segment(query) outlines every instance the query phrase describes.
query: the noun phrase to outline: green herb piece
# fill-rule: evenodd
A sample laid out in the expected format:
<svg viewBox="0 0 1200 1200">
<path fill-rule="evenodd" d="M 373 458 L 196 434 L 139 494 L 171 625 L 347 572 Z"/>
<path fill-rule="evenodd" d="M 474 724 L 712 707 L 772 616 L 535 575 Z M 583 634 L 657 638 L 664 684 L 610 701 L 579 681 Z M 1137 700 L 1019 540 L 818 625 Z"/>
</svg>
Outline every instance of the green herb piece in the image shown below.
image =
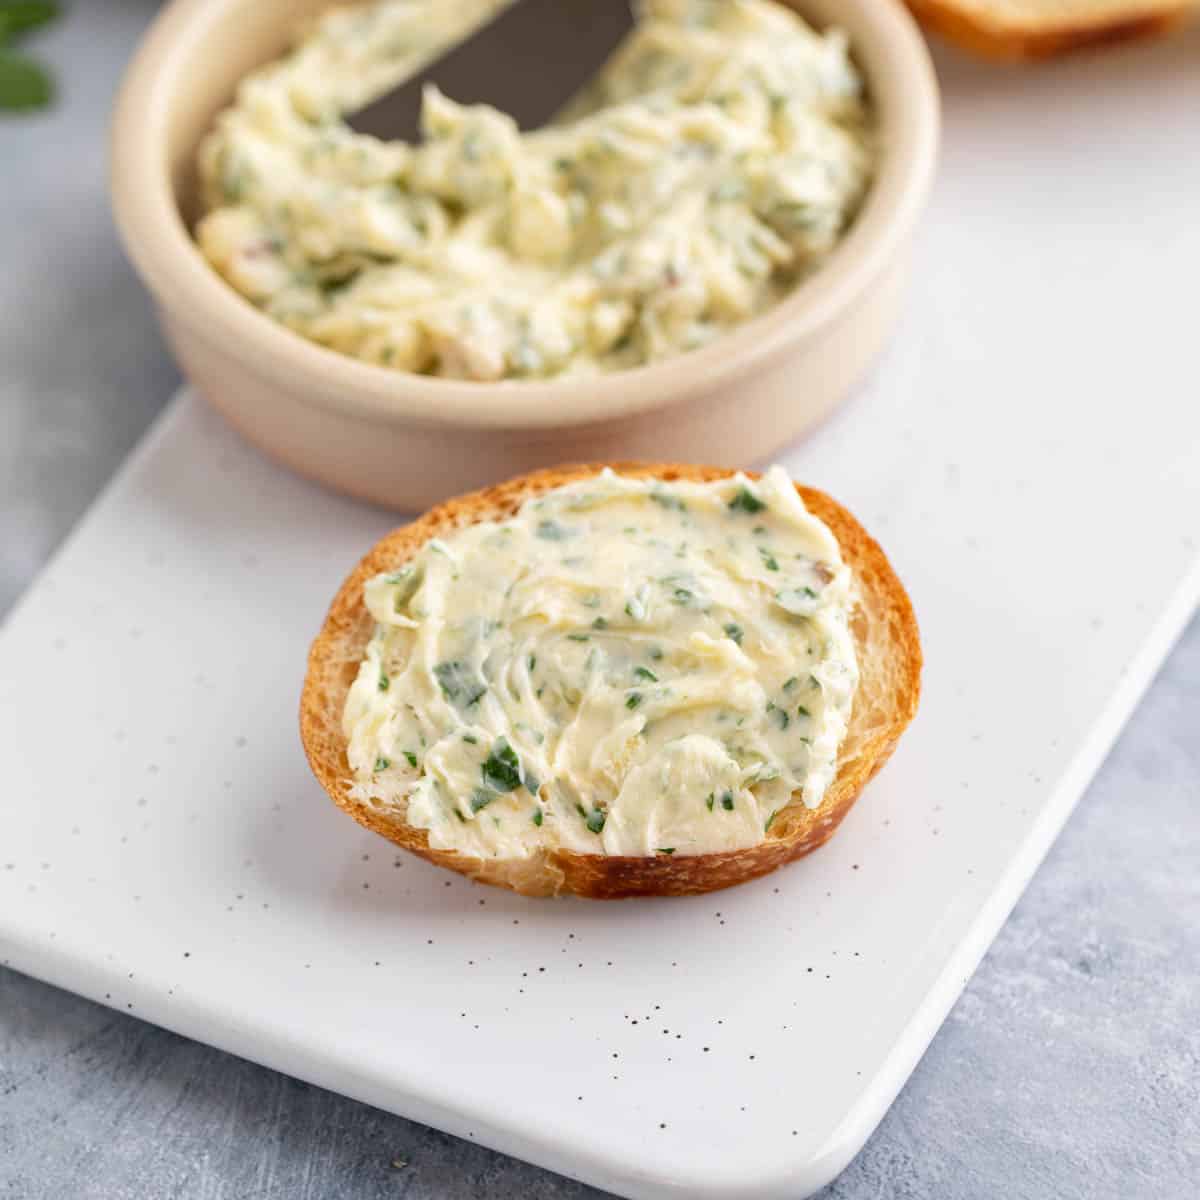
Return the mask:
<svg viewBox="0 0 1200 1200">
<path fill-rule="evenodd" d="M 713 811 L 715 802 L 715 795 L 711 792 L 707 797 L 705 803 L 709 812 Z"/>
<path fill-rule="evenodd" d="M 472 813 L 477 813 L 490 804 L 496 799 L 496 793 L 484 788 L 474 790 L 470 803 Z"/>
<path fill-rule="evenodd" d="M 542 827 L 544 820 L 544 816 L 542 808 L 536 808 L 532 816 L 533 824 L 538 827 Z"/>
<path fill-rule="evenodd" d="M 798 682 L 798 677 L 794 676 L 786 680 L 782 686 L 783 691 L 790 691 L 795 687 Z"/>
<path fill-rule="evenodd" d="M 468 733 L 464 733 L 462 740 L 470 744 L 478 744 L 478 739 L 475 735 Z"/>
<path fill-rule="evenodd" d="M 531 673 L 535 670 L 537 661 L 536 656 L 531 654 L 528 658 L 527 663 L 529 672 Z"/>
<path fill-rule="evenodd" d="M 721 804 L 723 809 L 727 811 L 733 811 L 734 807 L 734 797 L 732 791 L 726 790 L 721 797 Z"/>
<path fill-rule="evenodd" d="M 657 848 L 655 853 L 665 855 L 672 855 L 676 852 L 674 847 L 664 847 L 662 848 Z"/>
<path fill-rule="evenodd" d="M 681 512 L 686 512 L 686 506 L 681 498 L 672 495 L 660 489 L 654 489 L 649 494 L 650 500 L 664 509 Z"/>
<path fill-rule="evenodd" d="M 606 815 L 604 811 L 598 808 L 593 808 L 591 812 L 586 816 L 586 826 L 590 832 L 597 834 L 601 833 L 605 825 L 606 819 Z"/>
<path fill-rule="evenodd" d="M 660 661 L 663 657 L 663 651 L 658 646 L 650 648 L 649 657 L 655 661 Z"/>
<path fill-rule="evenodd" d="M 387 692 L 390 687 L 390 677 L 385 673 L 381 673 L 378 682 L 378 690 L 381 692 Z"/>
<path fill-rule="evenodd" d="M 378 756 L 373 767 L 375 772 L 381 772 L 387 770 L 391 765 L 391 761 L 387 758 L 383 756 Z"/>
<path fill-rule="evenodd" d="M 641 704 L 643 697 L 641 693 L 632 690 L 627 696 L 625 702 L 626 708 L 631 710 L 635 709 Z"/>
<path fill-rule="evenodd" d="M 636 621 L 644 620 L 647 614 L 647 597 L 648 589 L 644 584 L 633 597 L 629 599 L 625 605 L 624 610 L 629 617 Z"/>
<path fill-rule="evenodd" d="M 747 487 L 743 485 L 727 506 L 730 511 L 743 512 L 750 514 L 755 514 L 764 510 L 767 506 Z"/>
<path fill-rule="evenodd" d="M 675 587 L 671 596 L 674 602 L 682 606 L 689 605 L 695 598 L 694 594 L 691 590 L 684 587 Z"/>
<path fill-rule="evenodd" d="M 50 0 L 4 0 L 0 5 L 0 40 L 5 40 L 38 27 L 51 21 L 59 15 L 60 6 Z"/>
<path fill-rule="evenodd" d="M 410 767 L 417 768 L 417 755 L 412 751 L 406 749 L 403 753 L 410 766 Z"/>
<path fill-rule="evenodd" d="M 504 793 L 510 792 L 522 785 L 522 773 L 518 756 L 506 739 L 501 736 L 495 742 L 488 757 L 483 764 L 481 769 L 484 782 L 494 791 Z"/>
<path fill-rule="evenodd" d="M 764 832 L 768 832 L 778 813 L 783 810 L 777 809 L 770 814 L 767 819 L 764 826 Z"/>
<path fill-rule="evenodd" d="M 658 682 L 658 678 L 652 671 L 645 667 L 639 665 L 635 668 L 633 673 L 636 678 L 652 682 Z"/>
<path fill-rule="evenodd" d="M 471 667 L 459 660 L 449 660 L 435 665 L 434 672 L 444 696 L 447 700 L 464 708 L 468 708 L 476 704 L 487 691 L 487 685 L 480 680 Z"/>
<path fill-rule="evenodd" d="M 723 630 L 727 636 L 731 638 L 737 645 L 741 645 L 744 635 L 744 630 L 739 624 L 731 622 L 723 625 Z"/>
<path fill-rule="evenodd" d="M 762 560 L 767 569 L 772 571 L 776 571 L 780 570 L 778 562 L 770 551 L 763 547 L 759 547 L 759 553 Z"/>
<path fill-rule="evenodd" d="M 31 59 L 26 59 L 24 54 L 15 54 L 8 50 L 0 49 L 0 110 L 12 113 L 28 113 L 37 108 L 45 108 L 54 97 L 54 83 L 45 67 Z"/>
<path fill-rule="evenodd" d="M 752 531 L 753 534 L 760 536 L 766 535 L 768 532 L 767 526 L 759 524 L 755 526 Z"/>
<path fill-rule="evenodd" d="M 568 640 L 579 642 L 586 642 L 589 640 L 589 636 L 585 634 L 575 633 L 567 634 Z"/>
<path fill-rule="evenodd" d="M 775 601 L 786 611 L 797 616 L 810 616 L 814 611 L 815 607 L 812 603 L 818 594 L 809 587 L 783 589 L 775 594 Z"/>
<path fill-rule="evenodd" d="M 806 707 L 802 705 L 796 707 L 798 715 L 805 717 L 811 717 L 811 711 Z"/>
<path fill-rule="evenodd" d="M 592 623 L 592 629 L 603 630 L 608 628 L 608 621 L 602 616 L 594 619 Z"/>
</svg>

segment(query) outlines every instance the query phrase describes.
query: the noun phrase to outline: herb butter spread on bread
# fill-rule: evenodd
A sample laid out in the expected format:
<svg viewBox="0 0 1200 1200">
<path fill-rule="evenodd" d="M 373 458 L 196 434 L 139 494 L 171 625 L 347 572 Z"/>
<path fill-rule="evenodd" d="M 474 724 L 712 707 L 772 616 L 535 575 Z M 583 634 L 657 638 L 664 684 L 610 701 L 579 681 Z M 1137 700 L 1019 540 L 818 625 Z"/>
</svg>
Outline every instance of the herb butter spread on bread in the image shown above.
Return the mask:
<svg viewBox="0 0 1200 1200">
<path fill-rule="evenodd" d="M 553 845 L 596 855 L 698 854 L 757 845 L 794 791 L 815 809 L 835 772 L 838 748 L 846 730 L 859 672 L 848 624 L 852 581 L 830 529 L 809 513 L 781 467 L 754 484 L 741 475 L 705 484 L 623 478 L 609 470 L 530 500 L 507 521 L 478 523 L 446 539 L 432 539 L 403 569 L 374 576 L 363 593 L 377 625 L 345 707 L 344 726 L 358 796 L 406 807 L 408 823 L 427 831 L 431 846 L 478 856 L 513 858 Z"/>
<path fill-rule="evenodd" d="M 830 837 L 867 782 L 885 762 L 917 708 L 922 653 L 910 602 L 881 550 L 846 510 L 819 491 L 794 485 L 778 467 L 762 477 L 682 464 L 576 465 L 542 471 L 442 504 L 378 542 L 341 587 L 311 651 L 301 706 L 301 733 L 312 770 L 332 799 L 362 824 L 437 864 L 534 896 L 570 892 L 598 898 L 704 892 L 748 880 L 811 851 Z"/>
</svg>

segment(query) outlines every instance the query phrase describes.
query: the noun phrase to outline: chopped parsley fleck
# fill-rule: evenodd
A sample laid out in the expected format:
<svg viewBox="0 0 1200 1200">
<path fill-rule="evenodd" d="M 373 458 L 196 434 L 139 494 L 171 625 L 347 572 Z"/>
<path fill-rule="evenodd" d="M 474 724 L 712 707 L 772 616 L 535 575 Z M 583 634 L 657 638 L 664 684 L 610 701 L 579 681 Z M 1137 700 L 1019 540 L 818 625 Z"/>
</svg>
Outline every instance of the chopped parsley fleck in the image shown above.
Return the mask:
<svg viewBox="0 0 1200 1200">
<path fill-rule="evenodd" d="M 767 526 L 761 524 L 754 527 L 752 531 L 753 535 L 761 536 L 765 535 L 769 532 Z"/>
<path fill-rule="evenodd" d="M 711 792 L 707 797 L 705 803 L 709 812 L 713 811 L 715 803 L 715 795 Z"/>
<path fill-rule="evenodd" d="M 727 811 L 733 811 L 734 807 L 734 797 L 732 791 L 726 790 L 721 797 L 721 804 L 723 809 Z"/>
<path fill-rule="evenodd" d="M 744 635 L 744 630 L 738 623 L 731 622 L 723 626 L 724 633 L 738 645 L 741 645 Z"/>
<path fill-rule="evenodd" d="M 586 825 L 589 831 L 595 834 L 601 833 L 605 825 L 606 819 L 606 815 L 604 811 L 598 808 L 594 808 L 586 815 Z"/>
<path fill-rule="evenodd" d="M 631 691 L 627 696 L 625 702 L 626 708 L 631 710 L 635 709 L 641 704 L 643 697 L 641 693 L 636 691 Z"/>
<path fill-rule="evenodd" d="M 374 768 L 374 772 L 381 772 L 387 770 L 391 765 L 391 761 L 387 758 L 383 756 L 379 756 L 375 761 Z"/>
<path fill-rule="evenodd" d="M 405 750 L 403 753 L 410 766 L 416 769 L 417 765 L 417 756 L 413 751 Z"/>
<path fill-rule="evenodd" d="M 652 682 L 658 682 L 658 677 L 652 671 L 645 667 L 641 666 L 636 666 L 633 673 L 636 678 Z"/>
<path fill-rule="evenodd" d="M 805 717 L 811 717 L 811 711 L 806 707 L 802 705 L 796 707 L 798 715 Z"/>
<path fill-rule="evenodd" d="M 540 827 L 543 825 L 544 815 L 541 808 L 536 808 L 532 816 L 532 821 L 535 826 Z"/>
<path fill-rule="evenodd" d="M 689 605 L 695 598 L 694 593 L 689 589 L 680 586 L 673 589 L 672 598 L 676 604 L 683 606 Z"/>
<path fill-rule="evenodd" d="M 388 692 L 390 685 L 390 679 L 388 675 L 384 673 L 381 673 L 378 682 L 378 690 L 381 692 Z"/>
<path fill-rule="evenodd" d="M 473 706 L 487 692 L 487 685 L 481 681 L 470 667 L 460 660 L 449 660 L 436 665 L 433 672 L 446 699 L 465 708 Z"/>
<path fill-rule="evenodd" d="M 481 769 L 484 782 L 496 792 L 511 792 L 522 784 L 522 773 L 518 756 L 506 739 L 502 735 L 494 743 L 490 754 L 483 764 Z"/>
<path fill-rule="evenodd" d="M 574 531 L 566 527 L 556 520 L 548 519 L 540 521 L 536 528 L 536 536 L 544 540 L 553 541 L 564 541 L 574 535 Z"/>
<path fill-rule="evenodd" d="M 676 852 L 674 847 L 662 847 L 660 848 L 656 848 L 656 853 L 664 855 L 672 855 Z"/>
<path fill-rule="evenodd" d="M 585 642 L 589 640 L 589 636 L 585 634 L 575 633 L 567 634 L 568 640 L 579 642 Z"/>
<path fill-rule="evenodd" d="M 663 490 L 655 489 L 649 493 L 649 499 L 664 509 L 681 512 L 686 512 L 686 506 L 681 498 L 672 495 Z"/>
<path fill-rule="evenodd" d="M 743 485 L 738 492 L 728 504 L 729 511 L 742 512 L 750 514 L 755 514 L 762 511 L 768 506 L 761 500 L 747 487 Z"/>
<path fill-rule="evenodd" d="M 763 547 L 759 547 L 759 553 L 765 566 L 768 570 L 775 571 L 779 570 L 779 563 L 770 551 Z"/>
<path fill-rule="evenodd" d="M 475 735 L 468 733 L 463 733 L 462 740 L 470 744 L 478 744 L 478 739 Z"/>
<path fill-rule="evenodd" d="M 592 623 L 592 629 L 603 630 L 608 628 L 608 621 L 603 617 L 601 616 L 594 619 Z"/>
<path fill-rule="evenodd" d="M 783 708 L 777 708 L 775 711 L 777 721 L 781 730 L 786 730 L 791 722 L 788 714 Z"/>
<path fill-rule="evenodd" d="M 479 788 L 474 791 L 470 803 L 472 813 L 477 813 L 490 804 L 496 799 L 496 793 L 485 788 Z"/>
<path fill-rule="evenodd" d="M 794 676 L 786 680 L 782 686 L 784 691 L 791 691 L 796 685 L 798 681 L 798 677 Z"/>
<path fill-rule="evenodd" d="M 531 673 L 535 670 L 537 661 L 536 655 L 532 654 L 528 656 L 527 664 L 529 672 Z"/>
</svg>

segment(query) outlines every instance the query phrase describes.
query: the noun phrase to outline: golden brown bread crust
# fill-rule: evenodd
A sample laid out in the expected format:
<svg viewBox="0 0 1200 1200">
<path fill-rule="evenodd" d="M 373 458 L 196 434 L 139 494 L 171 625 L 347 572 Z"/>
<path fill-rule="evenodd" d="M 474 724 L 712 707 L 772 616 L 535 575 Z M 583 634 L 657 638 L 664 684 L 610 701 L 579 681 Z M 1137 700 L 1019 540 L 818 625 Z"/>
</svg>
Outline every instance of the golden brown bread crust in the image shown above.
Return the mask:
<svg viewBox="0 0 1200 1200">
<path fill-rule="evenodd" d="M 1024 20 L 1016 14 L 1005 15 L 1002 8 L 984 8 L 954 0 L 905 0 L 921 24 L 969 50 L 989 58 L 1012 60 L 1039 60 L 1093 47 L 1167 32 L 1182 22 L 1196 7 L 1197 0 L 1152 0 L 1147 4 L 1130 3 L 1125 11 L 1104 9 L 1091 13 L 1049 15 L 1040 21 Z"/>
<path fill-rule="evenodd" d="M 343 584 L 310 651 L 300 715 L 302 740 L 313 772 L 334 802 L 366 827 L 430 861 L 484 882 L 537 896 L 571 893 L 593 898 L 692 894 L 720 889 L 760 876 L 819 847 L 832 835 L 868 781 L 886 761 L 917 709 L 922 658 L 916 621 L 909 599 L 880 548 L 846 510 L 820 491 L 796 485 L 808 508 L 831 528 L 856 578 L 862 600 L 852 623 L 862 676 L 836 777 L 819 808 L 809 811 L 797 797 L 777 815 L 764 842 L 743 850 L 692 856 L 619 857 L 554 850 L 528 859 L 485 860 L 429 847 L 425 830 L 410 827 L 399 813 L 351 797 L 347 791 L 352 775 L 341 725 L 345 700 L 375 625 L 363 602 L 363 584 L 377 573 L 398 568 L 431 538 L 483 520 L 502 519 L 514 513 L 527 498 L 603 470 L 604 464 L 583 464 L 544 470 L 440 504 L 412 523 L 390 533 L 369 552 Z M 734 473 L 721 468 L 675 464 L 610 464 L 623 475 L 708 482 Z"/>
</svg>

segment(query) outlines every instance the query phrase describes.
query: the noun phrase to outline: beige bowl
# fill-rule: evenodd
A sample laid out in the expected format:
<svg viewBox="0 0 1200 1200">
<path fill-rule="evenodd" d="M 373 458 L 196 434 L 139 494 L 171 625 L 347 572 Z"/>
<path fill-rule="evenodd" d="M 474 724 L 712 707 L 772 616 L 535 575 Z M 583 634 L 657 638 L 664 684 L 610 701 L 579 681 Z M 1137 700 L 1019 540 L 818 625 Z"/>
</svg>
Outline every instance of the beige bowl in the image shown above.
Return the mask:
<svg viewBox="0 0 1200 1200">
<path fill-rule="evenodd" d="M 281 53 L 297 21 L 328 4 L 322 0 L 174 0 L 156 19 L 130 67 L 117 101 L 112 134 L 112 197 L 118 226 L 130 256 L 159 306 L 163 328 L 185 372 L 201 393 L 251 441 L 299 471 L 345 492 L 402 509 L 421 509 L 446 496 L 559 461 L 643 458 L 742 463 L 763 459 L 826 415 L 860 377 L 878 352 L 897 315 L 914 225 L 927 197 L 935 160 L 939 123 L 936 84 L 923 41 L 900 0 L 794 0 L 794 6 L 818 26 L 835 23 L 847 30 L 881 123 L 881 158 L 875 180 L 855 224 L 822 269 L 775 308 L 699 350 L 659 363 L 587 380 L 458 382 L 391 371 L 323 349 L 275 323 L 234 292 L 205 262 L 189 235 L 188 222 L 196 216 L 194 159 L 197 144 L 244 74 Z"/>
</svg>

